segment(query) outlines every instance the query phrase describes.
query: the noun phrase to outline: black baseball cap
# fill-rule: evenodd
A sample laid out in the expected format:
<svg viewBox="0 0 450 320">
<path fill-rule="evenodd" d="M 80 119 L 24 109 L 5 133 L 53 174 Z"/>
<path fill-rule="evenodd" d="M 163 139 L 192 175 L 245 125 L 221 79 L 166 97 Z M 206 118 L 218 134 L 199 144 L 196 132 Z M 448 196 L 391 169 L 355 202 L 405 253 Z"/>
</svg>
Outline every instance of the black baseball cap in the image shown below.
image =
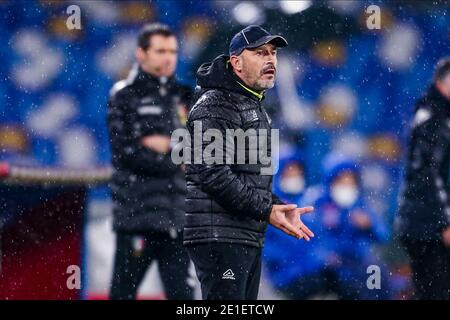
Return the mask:
<svg viewBox="0 0 450 320">
<path fill-rule="evenodd" d="M 285 38 L 279 35 L 272 35 L 267 31 L 261 27 L 257 25 L 250 25 L 245 28 L 236 34 L 235 34 L 230 43 L 229 47 L 229 51 L 230 55 L 237 55 L 241 54 L 244 49 L 249 49 L 256 48 L 260 46 L 268 43 L 272 43 L 277 47 L 286 47 L 288 44 Z"/>
</svg>

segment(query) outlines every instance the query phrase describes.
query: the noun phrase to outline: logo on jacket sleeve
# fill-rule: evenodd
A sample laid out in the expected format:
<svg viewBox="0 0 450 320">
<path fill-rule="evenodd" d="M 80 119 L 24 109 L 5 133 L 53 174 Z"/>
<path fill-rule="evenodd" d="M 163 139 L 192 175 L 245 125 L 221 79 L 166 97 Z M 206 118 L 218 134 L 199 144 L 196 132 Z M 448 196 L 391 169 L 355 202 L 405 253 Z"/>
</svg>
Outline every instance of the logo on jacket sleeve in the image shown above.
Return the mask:
<svg viewBox="0 0 450 320">
<path fill-rule="evenodd" d="M 160 115 L 163 111 L 162 107 L 158 105 L 145 105 L 147 106 L 142 106 L 137 109 L 137 113 L 140 115 Z"/>
</svg>

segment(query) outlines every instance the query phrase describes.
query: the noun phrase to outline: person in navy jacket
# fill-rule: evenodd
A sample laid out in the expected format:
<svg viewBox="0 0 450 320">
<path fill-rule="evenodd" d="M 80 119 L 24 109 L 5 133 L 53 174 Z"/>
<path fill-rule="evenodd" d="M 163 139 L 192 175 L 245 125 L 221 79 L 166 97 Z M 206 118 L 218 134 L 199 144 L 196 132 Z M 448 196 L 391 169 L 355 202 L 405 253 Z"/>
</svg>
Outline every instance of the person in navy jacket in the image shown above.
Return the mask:
<svg viewBox="0 0 450 320">
<path fill-rule="evenodd" d="M 382 268 L 382 264 L 375 249 L 374 244 L 388 241 L 389 234 L 383 219 L 368 208 L 363 199 L 358 165 L 350 159 L 339 156 L 335 154 L 331 154 L 325 158 L 323 168 L 324 180 L 322 184 L 308 188 L 299 204 L 306 202 L 313 203 L 316 210 L 315 214 L 304 218 L 312 221 L 304 221 L 320 231 L 315 242 L 308 243 L 291 243 L 290 246 L 296 254 L 283 255 L 283 251 L 278 249 L 273 241 L 271 247 L 267 248 L 269 274 L 275 286 L 290 298 L 295 299 L 304 299 L 320 293 L 333 293 L 342 299 L 366 299 L 387 298 L 388 287 L 384 282 L 379 290 L 370 290 L 366 283 L 368 277 L 367 266 L 376 265 Z M 279 243 L 284 237 L 277 233 Z M 273 261 L 279 261 L 275 268 Z"/>
<path fill-rule="evenodd" d="M 312 253 L 312 250 L 305 250 L 312 246 L 313 241 L 309 242 L 304 245 L 299 245 L 297 240 L 284 234 L 284 233 L 269 225 L 266 232 L 266 238 L 263 259 L 266 274 L 273 286 L 282 291 L 285 288 L 296 282 L 299 277 L 305 276 L 316 270 L 320 266 L 319 261 L 315 260 L 313 255 L 306 256 L 297 254 L 298 247 L 304 250 L 305 254 Z M 273 191 L 281 200 L 287 203 L 300 204 L 306 186 L 305 169 L 305 160 L 300 150 L 293 150 L 279 159 L 278 173 L 274 176 L 273 183 Z M 305 215 L 302 218 L 303 221 L 312 220 Z M 285 248 L 293 248 L 294 254 Z"/>
</svg>

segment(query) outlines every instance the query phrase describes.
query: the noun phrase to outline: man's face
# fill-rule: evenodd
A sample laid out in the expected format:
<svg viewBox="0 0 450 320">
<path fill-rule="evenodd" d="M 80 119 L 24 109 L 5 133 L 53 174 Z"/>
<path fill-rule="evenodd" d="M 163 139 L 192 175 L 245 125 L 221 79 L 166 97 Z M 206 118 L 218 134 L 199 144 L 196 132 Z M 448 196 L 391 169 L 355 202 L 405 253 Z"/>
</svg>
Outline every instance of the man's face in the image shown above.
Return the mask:
<svg viewBox="0 0 450 320">
<path fill-rule="evenodd" d="M 265 44 L 265 45 L 252 49 L 245 49 L 237 58 L 239 60 L 234 67 L 235 72 L 242 78 L 247 85 L 256 90 L 261 91 L 272 88 L 274 85 L 276 77 L 277 57 L 277 52 L 276 47 L 272 44 Z"/>
<path fill-rule="evenodd" d="M 152 35 L 150 39 L 150 46 L 145 50 L 138 48 L 136 54 L 137 59 L 143 70 L 157 77 L 170 77 L 175 72 L 177 60 L 177 55 L 178 45 L 175 36 Z"/>
<path fill-rule="evenodd" d="M 439 80 L 436 82 L 436 86 L 442 95 L 445 97 L 450 101 L 450 74 L 449 72 L 443 79 Z"/>
</svg>

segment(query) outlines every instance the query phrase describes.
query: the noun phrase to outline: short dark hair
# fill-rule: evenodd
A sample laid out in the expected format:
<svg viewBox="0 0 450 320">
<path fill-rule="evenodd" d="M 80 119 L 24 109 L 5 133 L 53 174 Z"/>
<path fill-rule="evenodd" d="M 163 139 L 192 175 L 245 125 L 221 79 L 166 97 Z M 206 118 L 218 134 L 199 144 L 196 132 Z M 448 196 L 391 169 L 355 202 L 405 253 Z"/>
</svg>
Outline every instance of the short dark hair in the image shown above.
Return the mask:
<svg viewBox="0 0 450 320">
<path fill-rule="evenodd" d="M 446 76 L 450 74 L 450 56 L 446 56 L 448 57 L 441 58 L 436 65 L 433 77 L 433 81 L 435 82 L 443 80 Z"/>
<path fill-rule="evenodd" d="M 145 25 L 140 29 L 137 40 L 137 45 L 144 50 L 147 50 L 150 46 L 151 37 L 155 35 L 161 35 L 166 37 L 175 36 L 173 32 L 167 25 L 159 23 L 151 23 Z"/>
</svg>

